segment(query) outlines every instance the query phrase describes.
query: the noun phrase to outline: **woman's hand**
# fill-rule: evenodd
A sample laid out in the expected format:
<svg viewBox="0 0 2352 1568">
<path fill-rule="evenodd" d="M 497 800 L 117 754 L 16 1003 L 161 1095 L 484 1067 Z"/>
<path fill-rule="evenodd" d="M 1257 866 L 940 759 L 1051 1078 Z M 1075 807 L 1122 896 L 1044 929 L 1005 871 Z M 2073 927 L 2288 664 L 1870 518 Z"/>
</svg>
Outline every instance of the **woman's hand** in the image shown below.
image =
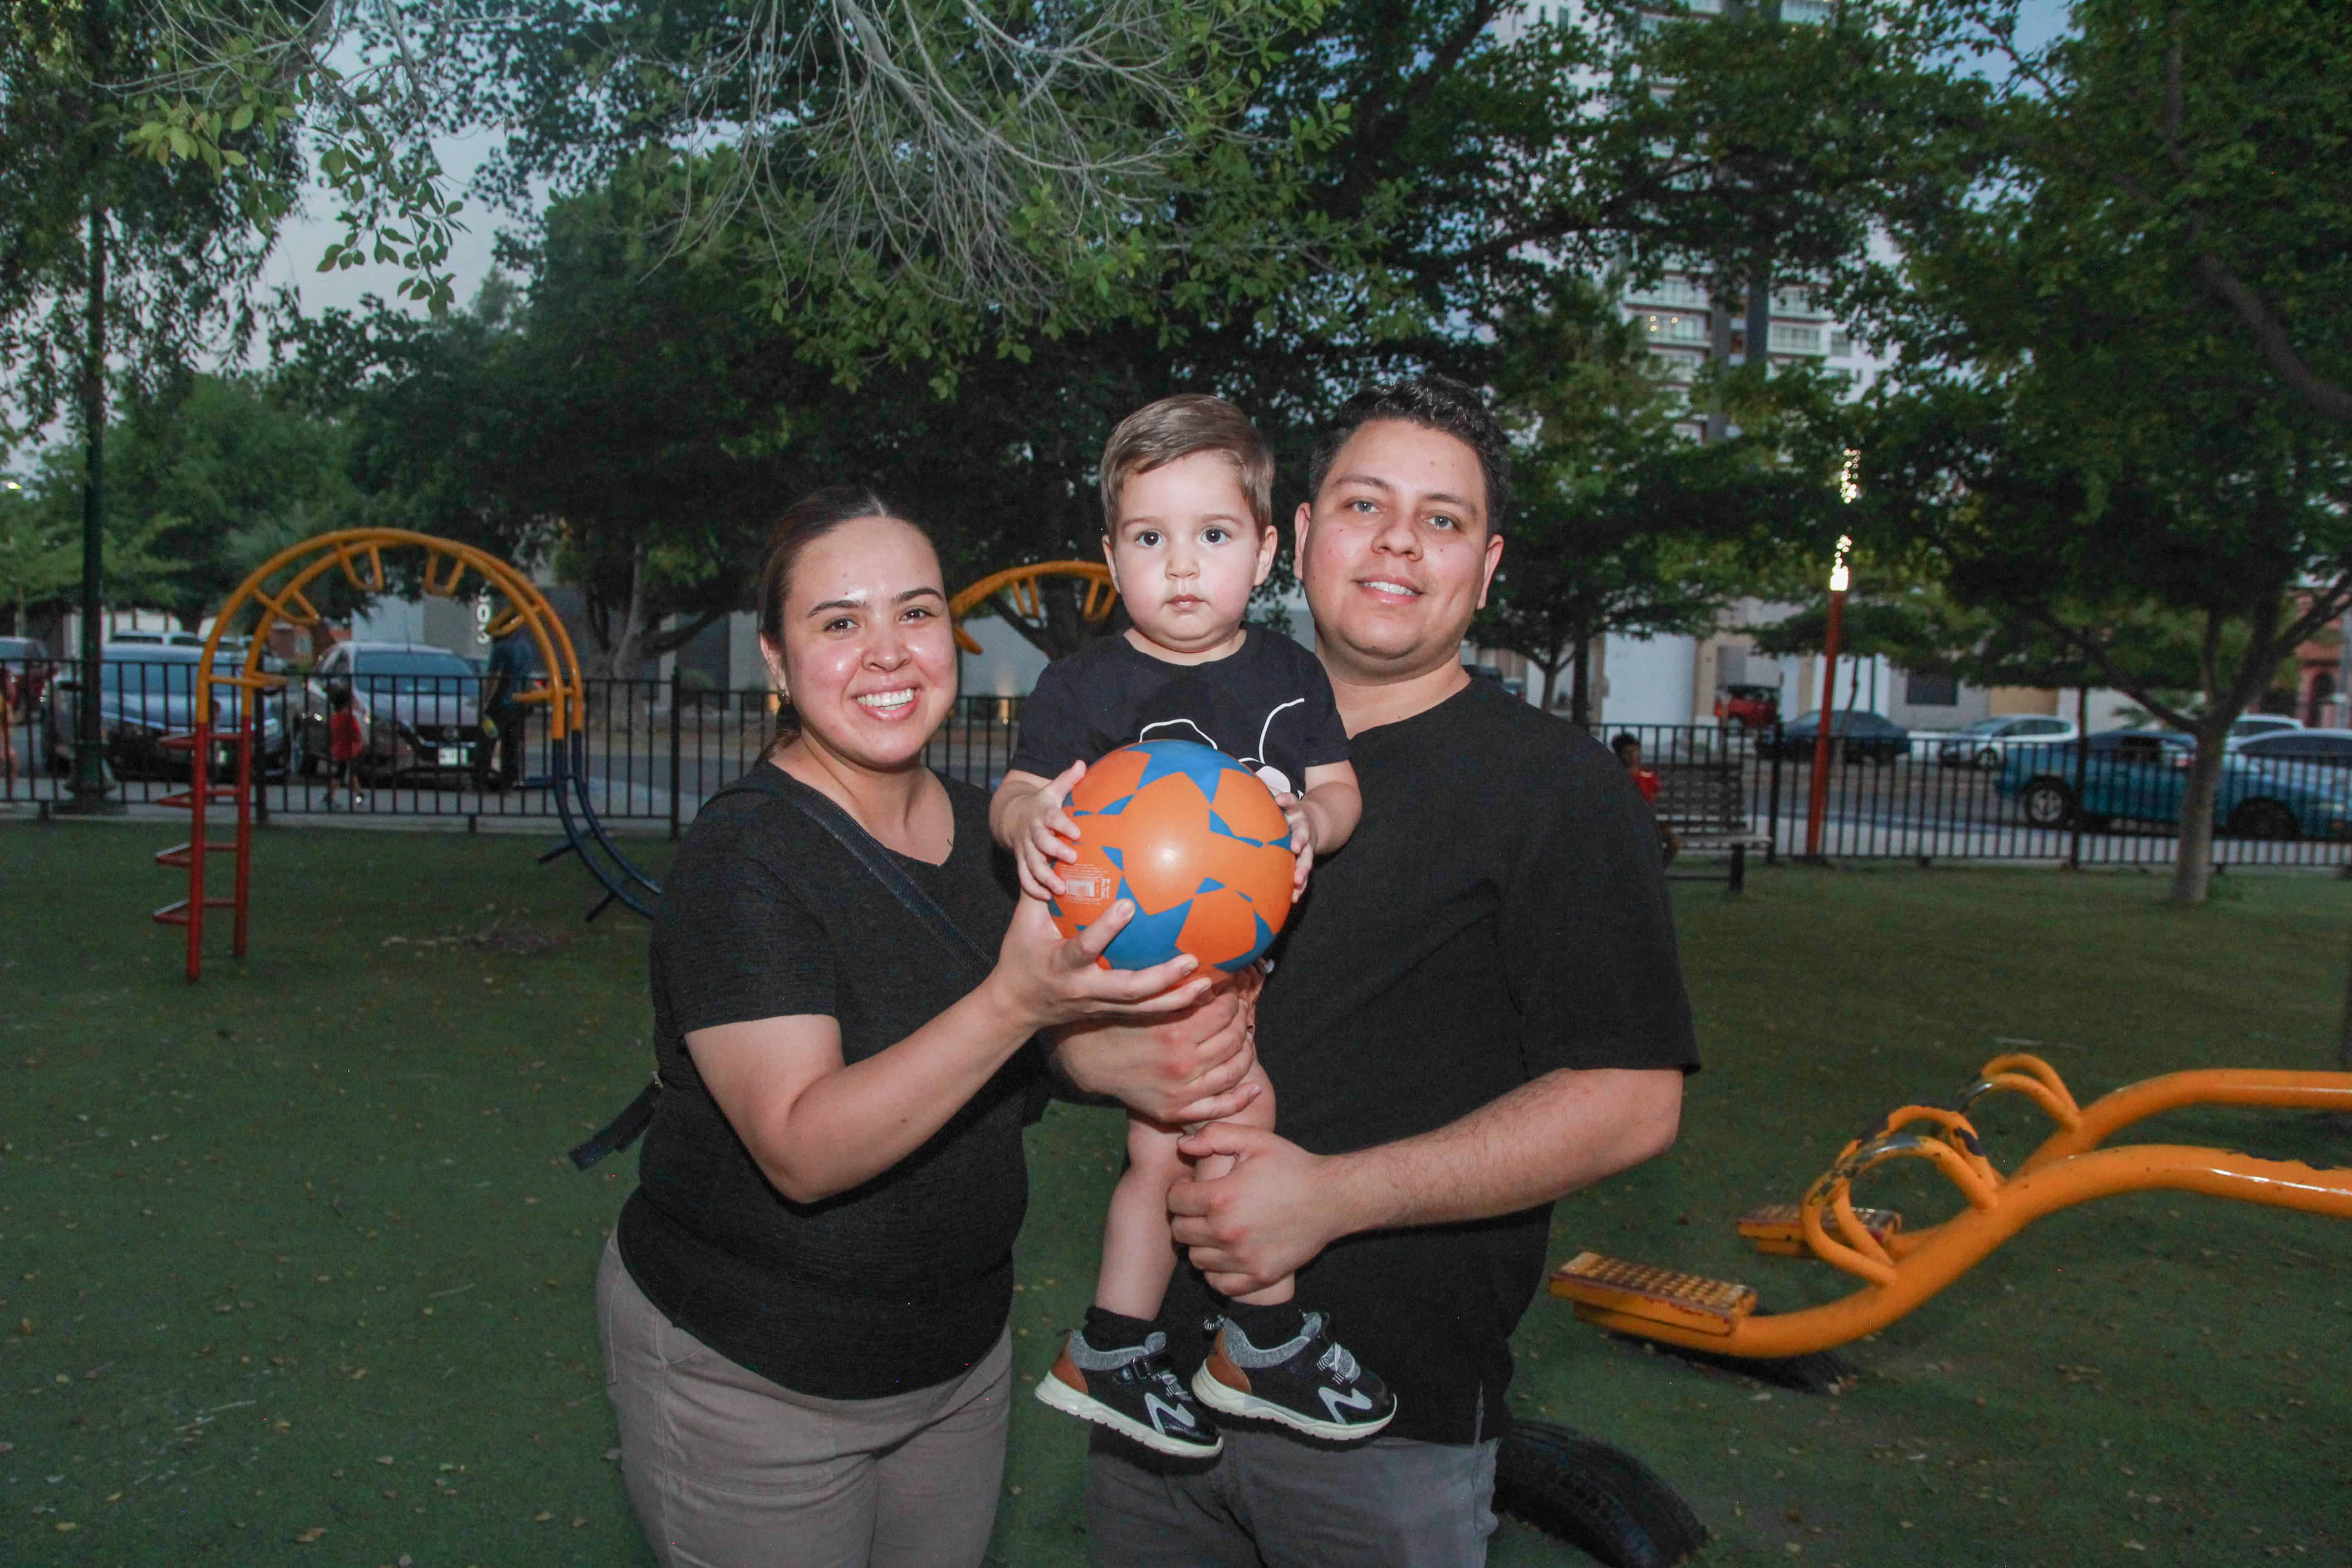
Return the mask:
<svg viewBox="0 0 2352 1568">
<path fill-rule="evenodd" d="M 1107 970 L 1097 963 L 1108 945 L 1136 913 L 1132 902 L 1122 899 L 1075 937 L 1063 938 L 1040 900 L 1023 895 L 1000 948 L 999 963 L 989 979 L 1010 1008 L 1034 1030 L 1087 1018 L 1150 1019 L 1181 1012 L 1206 997 L 1217 976 L 1198 973 L 1199 962 L 1186 953 L 1149 969 L 1135 971 Z"/>
</svg>

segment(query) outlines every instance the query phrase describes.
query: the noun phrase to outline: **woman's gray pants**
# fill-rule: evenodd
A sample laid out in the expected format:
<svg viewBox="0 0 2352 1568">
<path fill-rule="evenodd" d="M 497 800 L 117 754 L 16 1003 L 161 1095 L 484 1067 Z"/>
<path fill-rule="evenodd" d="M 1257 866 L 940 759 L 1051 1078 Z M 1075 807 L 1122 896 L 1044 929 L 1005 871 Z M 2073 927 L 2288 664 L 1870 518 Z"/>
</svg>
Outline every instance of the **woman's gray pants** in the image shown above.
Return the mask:
<svg viewBox="0 0 2352 1568">
<path fill-rule="evenodd" d="M 751 1373 L 668 1322 L 631 1280 L 614 1242 L 608 1241 L 598 1274 L 597 1302 L 608 1393 L 619 1425 L 622 1471 L 632 1506 L 663 1568 L 970 1568 L 982 1563 L 1002 1482 L 1010 1409 L 1009 1338 L 1003 1337 L 966 1375 L 936 1387 L 871 1400 L 826 1400 L 797 1394 Z"/>
</svg>

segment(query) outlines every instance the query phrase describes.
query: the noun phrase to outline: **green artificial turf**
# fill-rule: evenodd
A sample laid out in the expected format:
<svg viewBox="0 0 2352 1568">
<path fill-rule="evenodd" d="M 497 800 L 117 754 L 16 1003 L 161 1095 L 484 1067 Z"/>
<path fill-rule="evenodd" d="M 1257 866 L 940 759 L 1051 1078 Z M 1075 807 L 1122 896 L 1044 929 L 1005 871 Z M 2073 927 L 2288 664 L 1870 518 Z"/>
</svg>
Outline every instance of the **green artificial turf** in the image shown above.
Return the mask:
<svg viewBox="0 0 2352 1568">
<path fill-rule="evenodd" d="M 0 1560 L 12 1563 L 629 1563 L 647 1561 L 618 1485 L 591 1310 L 593 1268 L 632 1162 L 582 1176 L 561 1152 L 633 1094 L 646 1069 L 642 924 L 618 912 L 583 927 L 588 886 L 576 866 L 536 867 L 522 838 L 275 830 L 257 840 L 253 956 L 181 982 L 177 939 L 144 915 L 175 893 L 142 827 L 25 824 L 0 828 Z M 2341 1352 L 2352 1317 L 2352 1226 L 2307 1215 L 2162 1193 L 2110 1200 L 2045 1219 L 1911 1317 L 1845 1352 L 1863 1375 L 1843 1397 L 1797 1394 L 1606 1340 L 1542 1298 L 1521 1327 L 1519 1406 L 1622 1443 L 1677 1484 L 1716 1535 L 1706 1563 L 2207 1563 L 2352 1560 L 2352 1480 L 2340 1439 L 2352 1416 Z M 1748 1253 L 1729 1224 L 1750 1203 L 1797 1195 L 1844 1140 L 1896 1102 L 1950 1097 L 1988 1056 L 2031 1039 L 2084 1098 L 2149 1073 L 2196 1065 L 2328 1066 L 2342 999 L 2351 886 L 2312 877 L 2227 878 L 2203 911 L 2167 909 L 2156 877 L 1780 869 L 1754 875 L 1744 898 L 1684 885 L 1678 910 L 1708 1069 L 1692 1082 L 1680 1144 L 1665 1158 L 1560 1206 L 1554 1256 L 1584 1247 L 1748 1281 L 1776 1308 L 1831 1299 L 1842 1279 L 1817 1265 Z M 1033 1136 L 1034 1199 L 1021 1247 L 1016 1367 L 1034 1379 L 1083 1305 L 1120 1134 L 1114 1116 L 1057 1108 Z M 1077 1563 L 1083 1432 L 1021 1400 L 996 1550 L 1005 1563 Z M 2211 1110 L 2172 1115 L 2137 1134 L 2321 1162 L 2352 1160 L 2352 1136 L 2297 1116 Z M 1580 1553 L 1511 1523 L 1494 1552 L 1498 1564 L 1581 1563 Z M 1950 1199 L 1902 1171 L 1865 1194 L 1932 1218 Z M 2013 1101 L 1987 1115 L 2004 1165 L 2040 1134 Z"/>
</svg>

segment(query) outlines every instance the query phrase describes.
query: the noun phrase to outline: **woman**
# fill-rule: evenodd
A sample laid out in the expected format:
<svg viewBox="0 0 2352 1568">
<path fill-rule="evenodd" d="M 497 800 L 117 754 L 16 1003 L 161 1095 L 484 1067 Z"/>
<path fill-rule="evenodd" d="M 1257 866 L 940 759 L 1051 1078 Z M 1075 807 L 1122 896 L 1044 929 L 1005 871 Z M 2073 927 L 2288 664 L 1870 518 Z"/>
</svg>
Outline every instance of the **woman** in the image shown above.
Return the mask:
<svg viewBox="0 0 2352 1568">
<path fill-rule="evenodd" d="M 921 757 L 955 698 L 956 658 L 938 558 L 924 531 L 870 491 L 831 489 L 795 505 L 775 532 L 759 588 L 761 647 L 782 701 L 782 735 L 761 767 L 704 807 L 673 862 L 651 951 L 656 1059 L 665 1088 L 646 1139 L 640 1178 L 599 1268 L 599 1319 L 632 1505 L 664 1564 L 962 1565 L 982 1561 L 1002 1476 L 1008 1408 L 1011 1248 L 1026 1205 L 1020 1128 L 1041 1068 L 1031 1037 L 1076 1019 L 1174 1017 L 1210 989 L 1188 958 L 1135 973 L 1104 970 L 1094 962 L 1129 910 L 1066 942 L 1035 900 L 1015 901 L 995 864 L 982 791 L 932 773 Z M 1243 1063 L 1201 1075 L 1192 1120 L 1229 1114 Z M 993 968 L 955 940 L 997 946 Z"/>
</svg>

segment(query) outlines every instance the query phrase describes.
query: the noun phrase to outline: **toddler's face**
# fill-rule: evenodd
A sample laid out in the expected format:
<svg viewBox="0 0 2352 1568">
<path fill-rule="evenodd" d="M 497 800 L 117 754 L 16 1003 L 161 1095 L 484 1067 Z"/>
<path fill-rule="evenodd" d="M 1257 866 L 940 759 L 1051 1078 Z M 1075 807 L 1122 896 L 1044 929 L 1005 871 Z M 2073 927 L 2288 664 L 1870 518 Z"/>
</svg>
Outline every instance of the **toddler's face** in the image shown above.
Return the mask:
<svg viewBox="0 0 2352 1568">
<path fill-rule="evenodd" d="M 1106 542 L 1107 559 L 1137 631 L 1152 646 L 1179 656 L 1216 657 L 1230 651 L 1253 591 L 1271 571 L 1276 542 L 1272 528 L 1259 529 L 1236 466 L 1223 454 L 1208 450 L 1129 478 L 1120 490 L 1118 516 Z"/>
</svg>

